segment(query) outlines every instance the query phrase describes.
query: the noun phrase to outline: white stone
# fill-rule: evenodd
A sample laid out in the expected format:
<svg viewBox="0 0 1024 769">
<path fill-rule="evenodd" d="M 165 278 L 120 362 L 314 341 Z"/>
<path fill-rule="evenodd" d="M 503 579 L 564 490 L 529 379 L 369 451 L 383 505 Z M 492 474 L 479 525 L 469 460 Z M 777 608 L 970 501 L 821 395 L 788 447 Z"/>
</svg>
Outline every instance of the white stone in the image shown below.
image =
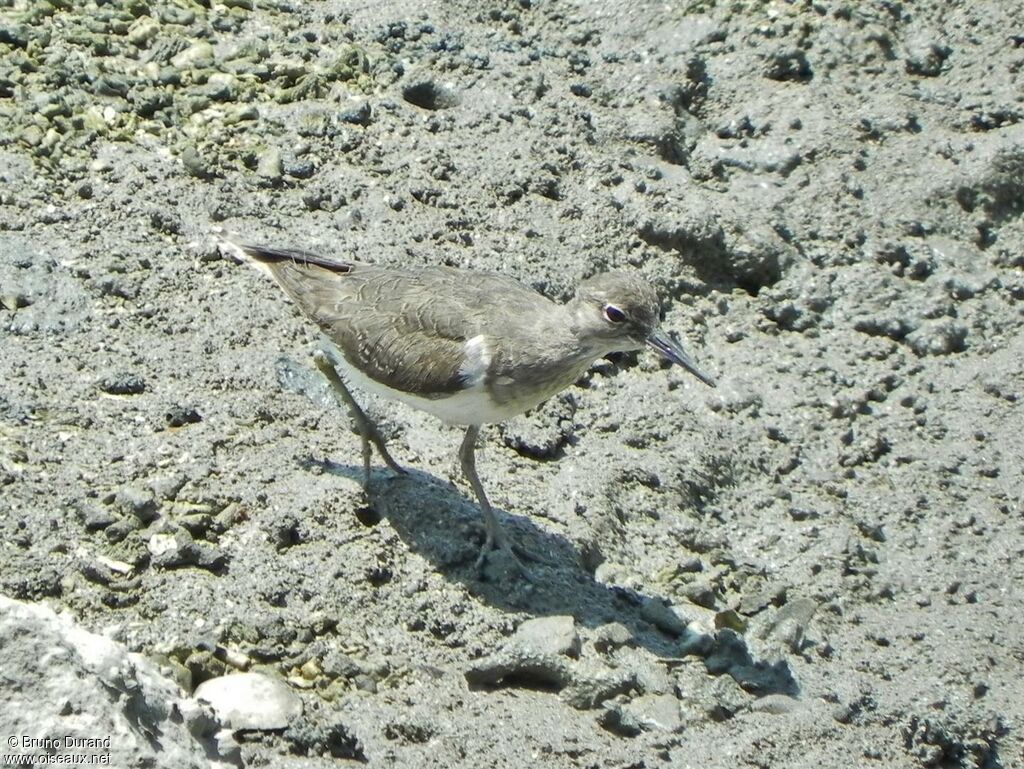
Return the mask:
<svg viewBox="0 0 1024 769">
<path fill-rule="evenodd" d="M 260 673 L 242 673 L 224 676 L 206 681 L 197 688 L 193 696 L 195 700 L 210 704 L 222 725 L 233 729 L 273 730 L 286 728 L 289 720 L 302 714 L 302 700 L 283 682 Z"/>
<path fill-rule="evenodd" d="M 512 640 L 513 644 L 530 649 L 532 652 L 578 657 L 580 650 L 580 640 L 576 629 L 574 617 L 570 616 L 552 616 L 526 620 L 518 628 Z"/>
</svg>

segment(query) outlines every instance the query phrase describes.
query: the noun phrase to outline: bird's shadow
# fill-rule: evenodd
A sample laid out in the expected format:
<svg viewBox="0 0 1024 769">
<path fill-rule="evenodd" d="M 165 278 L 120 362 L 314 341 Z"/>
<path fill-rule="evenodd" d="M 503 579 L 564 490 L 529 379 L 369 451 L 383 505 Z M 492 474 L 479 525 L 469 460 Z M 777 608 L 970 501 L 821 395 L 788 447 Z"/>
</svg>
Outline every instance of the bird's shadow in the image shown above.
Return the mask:
<svg viewBox="0 0 1024 769">
<path fill-rule="evenodd" d="M 660 658 L 675 660 L 690 655 L 702 656 L 709 673 L 729 673 L 746 690 L 756 695 L 779 694 L 796 696 L 800 689 L 786 661 L 755 661 L 743 637 L 726 628 L 709 637 L 687 630 L 683 620 L 674 621 L 663 597 L 599 583 L 585 566 L 577 546 L 562 535 L 538 527 L 529 517 L 495 508 L 494 512 L 511 541 L 541 560 L 526 563 L 530 573 L 529 581 L 518 575 L 507 557 L 497 552 L 483 568 L 476 564 L 485 536 L 477 502 L 429 474 L 406 466 L 404 475 L 374 468 L 371 477 L 369 506 L 377 515 L 361 510 L 358 517 L 365 525 L 390 524 L 408 547 L 428 560 L 446 578 L 458 581 L 482 601 L 505 611 L 523 612 L 536 617 L 570 615 L 580 624 L 591 629 L 617 621 L 631 632 L 633 645 L 645 648 Z M 363 467 L 310 458 L 301 461 L 302 467 L 362 482 Z"/>
</svg>

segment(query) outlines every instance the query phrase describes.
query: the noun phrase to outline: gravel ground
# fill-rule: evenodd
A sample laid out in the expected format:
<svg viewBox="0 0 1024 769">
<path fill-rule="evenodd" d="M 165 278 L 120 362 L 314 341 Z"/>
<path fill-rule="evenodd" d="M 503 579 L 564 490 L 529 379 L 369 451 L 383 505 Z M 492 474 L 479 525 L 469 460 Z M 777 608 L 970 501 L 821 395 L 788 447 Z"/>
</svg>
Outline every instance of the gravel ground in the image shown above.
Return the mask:
<svg viewBox="0 0 1024 769">
<path fill-rule="evenodd" d="M 243 669 L 284 680 L 304 710 L 284 728 L 246 729 L 216 743 L 199 727 L 147 735 L 159 766 L 160 740 L 198 740 L 174 753 L 243 766 L 633 767 L 752 766 L 1024 767 L 1022 473 L 1024 444 L 1024 6 L 1004 1 L 623 3 L 544 0 L 353 5 L 332 0 L 0 0 L 0 593 L 19 602 L 48 603 L 191 691 L 205 681 Z M 477 457 L 481 477 L 511 536 L 545 557 L 533 584 L 473 562 L 483 534 L 474 497 L 457 470 L 459 432 L 394 403 L 369 402 L 408 478 L 375 467 L 373 498 L 361 495 L 359 440 L 310 361 L 321 339 L 271 282 L 220 255 L 216 227 L 254 241 L 392 265 L 442 264 L 500 271 L 563 301 L 581 278 L 608 268 L 638 269 L 658 287 L 668 327 L 720 383 L 714 391 L 643 352 L 600 362 L 577 384 L 533 413 L 485 431 Z M 69 711 L 124 705 L 124 695 L 69 705 L 47 693 L 30 704 L 52 729 L 71 730 Z M 4 675 L 5 687 L 32 692 L 47 649 L 37 640 Z"/>
</svg>

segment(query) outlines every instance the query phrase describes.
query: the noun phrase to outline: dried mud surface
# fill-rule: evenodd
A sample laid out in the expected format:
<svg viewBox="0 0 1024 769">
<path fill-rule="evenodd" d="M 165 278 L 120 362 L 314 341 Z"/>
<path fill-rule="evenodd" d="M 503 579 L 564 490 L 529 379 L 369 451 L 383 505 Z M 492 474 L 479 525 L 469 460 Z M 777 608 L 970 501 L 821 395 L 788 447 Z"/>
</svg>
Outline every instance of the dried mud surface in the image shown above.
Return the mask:
<svg viewBox="0 0 1024 769">
<path fill-rule="evenodd" d="M 407 3 L 5 0 L 0 18 L 0 593 L 20 601 L 46 602 L 152 661 L 186 688 L 244 666 L 284 678 L 301 697 L 305 714 L 286 729 L 240 734 L 236 761 L 253 766 L 395 765 L 518 767 L 794 766 L 1021 767 L 1024 543 L 1021 486 L 1024 444 L 1024 9 L 1011 2 L 590 3 L 558 1 Z M 561 300 L 581 278 L 605 268 L 640 269 L 660 290 L 668 327 L 720 382 L 716 391 L 642 353 L 606 361 L 535 413 L 486 430 L 477 456 L 481 478 L 512 537 L 544 557 L 533 584 L 473 564 L 482 535 L 475 500 L 457 470 L 458 432 L 396 404 L 369 402 L 408 478 L 375 467 L 372 505 L 361 496 L 359 441 L 310 362 L 319 337 L 270 282 L 221 256 L 212 234 L 220 226 L 255 241 L 396 265 L 437 264 L 501 271 Z"/>
</svg>

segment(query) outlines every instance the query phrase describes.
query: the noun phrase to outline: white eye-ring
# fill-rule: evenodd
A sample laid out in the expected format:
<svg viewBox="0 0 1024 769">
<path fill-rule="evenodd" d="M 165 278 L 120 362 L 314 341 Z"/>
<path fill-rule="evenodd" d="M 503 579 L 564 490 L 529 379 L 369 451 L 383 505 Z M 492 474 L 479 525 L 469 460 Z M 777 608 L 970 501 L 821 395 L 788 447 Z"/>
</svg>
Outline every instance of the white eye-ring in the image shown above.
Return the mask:
<svg viewBox="0 0 1024 769">
<path fill-rule="evenodd" d="M 604 307 L 603 315 L 607 321 L 616 324 L 625 322 L 627 318 L 626 314 L 619 308 L 613 305 L 609 304 Z"/>
</svg>

